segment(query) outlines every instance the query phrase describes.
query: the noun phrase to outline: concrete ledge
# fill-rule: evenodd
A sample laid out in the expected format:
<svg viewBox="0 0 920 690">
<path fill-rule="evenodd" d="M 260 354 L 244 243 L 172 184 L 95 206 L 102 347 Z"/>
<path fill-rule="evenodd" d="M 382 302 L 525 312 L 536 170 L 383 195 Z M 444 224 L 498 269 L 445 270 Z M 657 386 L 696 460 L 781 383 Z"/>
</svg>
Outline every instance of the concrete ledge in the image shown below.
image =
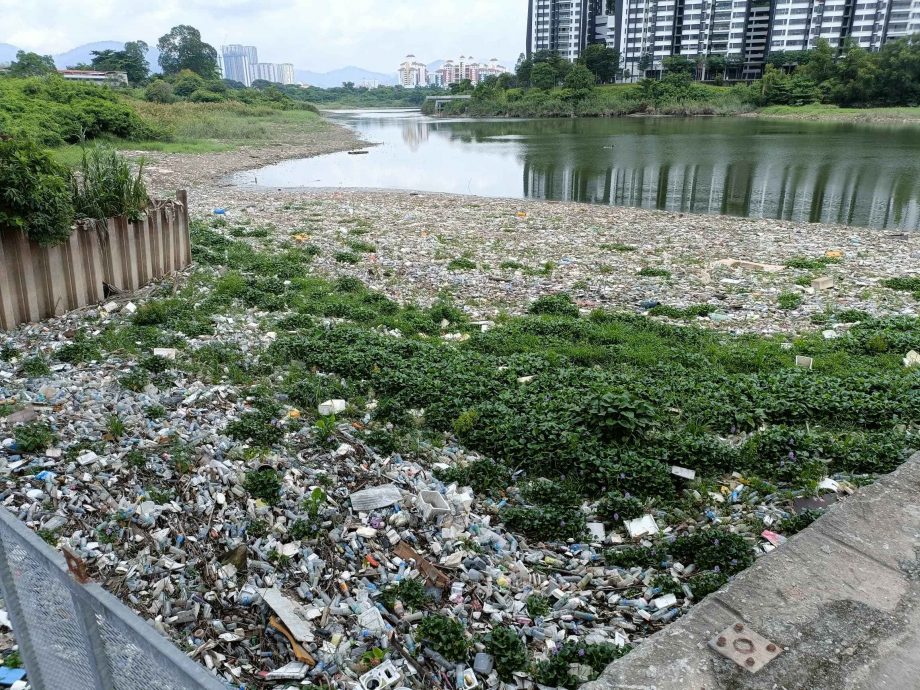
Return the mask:
<svg viewBox="0 0 920 690">
<path fill-rule="evenodd" d="M 648 639 L 629 655 L 611 664 L 597 681 L 584 685 L 583 690 L 688 690 L 793 688 L 815 690 L 839 690 L 920 689 L 920 502 L 920 452 L 896 471 L 831 508 L 821 519 L 769 555 L 763 557 L 724 588 L 704 600 L 681 619 Z M 784 648 L 784 653 L 754 675 L 710 650 L 707 641 L 724 628 L 739 621 Z"/>
</svg>

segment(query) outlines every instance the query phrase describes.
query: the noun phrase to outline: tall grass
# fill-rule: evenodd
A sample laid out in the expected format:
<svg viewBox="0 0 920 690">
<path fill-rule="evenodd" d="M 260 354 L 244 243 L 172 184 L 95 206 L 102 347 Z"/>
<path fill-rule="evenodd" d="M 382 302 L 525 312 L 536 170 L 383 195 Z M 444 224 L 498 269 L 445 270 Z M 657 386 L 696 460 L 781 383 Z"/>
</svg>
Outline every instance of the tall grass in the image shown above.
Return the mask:
<svg viewBox="0 0 920 690">
<path fill-rule="evenodd" d="M 149 198 L 143 179 L 143 160 L 135 173 L 128 161 L 111 148 L 99 146 L 83 148 L 82 160 L 78 171 L 71 176 L 71 182 L 73 202 L 77 217 L 101 220 L 114 216 L 125 215 L 132 220 L 138 220 L 149 204 Z"/>
</svg>

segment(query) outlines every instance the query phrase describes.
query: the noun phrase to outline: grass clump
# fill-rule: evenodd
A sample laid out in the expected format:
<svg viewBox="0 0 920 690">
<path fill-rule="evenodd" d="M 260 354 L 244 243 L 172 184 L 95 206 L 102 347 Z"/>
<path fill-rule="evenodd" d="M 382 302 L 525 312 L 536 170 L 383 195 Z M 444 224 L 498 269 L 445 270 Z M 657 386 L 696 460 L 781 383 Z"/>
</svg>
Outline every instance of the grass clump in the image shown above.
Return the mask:
<svg viewBox="0 0 920 690">
<path fill-rule="evenodd" d="M 16 427 L 14 435 L 17 449 L 26 453 L 32 453 L 41 452 L 47 449 L 54 443 L 55 437 L 49 425 L 43 422 L 32 422 Z"/>
<path fill-rule="evenodd" d="M 357 254 L 345 251 L 334 253 L 334 260 L 339 263 L 348 264 L 357 264 L 361 261 L 361 257 Z"/>
<path fill-rule="evenodd" d="M 138 367 L 133 370 L 119 379 L 119 383 L 126 389 L 136 393 L 140 393 L 144 391 L 147 386 L 151 383 L 150 373 L 145 369 Z"/>
<path fill-rule="evenodd" d="M 833 264 L 841 263 L 840 257 L 830 257 L 826 256 L 818 257 L 811 257 L 797 256 L 786 261 L 785 266 L 789 268 L 805 270 L 819 270 Z"/>
<path fill-rule="evenodd" d="M 446 267 L 450 271 L 462 271 L 475 270 L 477 266 L 475 262 L 465 257 L 460 257 L 451 260 Z"/>
<path fill-rule="evenodd" d="M 893 290 L 911 292 L 916 294 L 920 294 L 920 277 L 896 277 L 882 281 L 883 286 Z"/>
<path fill-rule="evenodd" d="M 506 683 L 513 681 L 515 672 L 524 670 L 529 665 L 529 658 L 525 644 L 519 632 L 509 626 L 496 626 L 485 638 L 486 651 L 493 657 L 495 669 L 500 680 Z"/>
<path fill-rule="evenodd" d="M 377 247 L 373 244 L 368 242 L 357 240 L 353 240 L 348 243 L 348 247 L 354 252 L 359 253 L 374 253 Z"/>
<path fill-rule="evenodd" d="M 102 221 L 107 218 L 124 215 L 133 221 L 139 220 L 149 205 L 149 199 L 143 176 L 143 160 L 135 173 L 127 160 L 110 147 L 84 147 L 81 164 L 77 173 L 71 177 L 71 187 L 74 206 L 77 217 Z"/>
<path fill-rule="evenodd" d="M 667 270 L 648 266 L 643 268 L 636 274 L 641 277 L 649 277 L 670 278 L 672 274 Z"/>
<path fill-rule="evenodd" d="M 780 308 L 784 310 L 793 310 L 799 307 L 803 302 L 803 298 L 801 294 L 796 292 L 783 292 L 778 296 L 777 301 Z"/>
<path fill-rule="evenodd" d="M 615 243 L 603 243 L 599 245 L 599 248 L 609 251 L 624 252 L 630 252 L 635 251 L 638 247 L 631 245 L 617 242 Z"/>
<path fill-rule="evenodd" d="M 24 360 L 21 364 L 20 369 L 21 373 L 30 378 L 39 378 L 50 374 L 51 370 L 45 358 L 39 355 L 37 355 Z"/>
<path fill-rule="evenodd" d="M 548 315 L 568 317 L 574 318 L 579 316 L 579 308 L 573 301 L 570 295 L 563 293 L 541 296 L 530 305 L 528 309 L 528 313 L 538 315 Z"/>
</svg>

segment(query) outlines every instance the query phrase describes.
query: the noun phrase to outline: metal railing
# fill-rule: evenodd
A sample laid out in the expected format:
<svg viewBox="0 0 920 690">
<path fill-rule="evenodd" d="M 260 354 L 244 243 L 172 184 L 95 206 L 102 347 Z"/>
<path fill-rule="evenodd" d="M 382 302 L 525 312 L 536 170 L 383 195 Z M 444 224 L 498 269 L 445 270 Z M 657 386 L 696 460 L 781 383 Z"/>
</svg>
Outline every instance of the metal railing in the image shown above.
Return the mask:
<svg viewBox="0 0 920 690">
<path fill-rule="evenodd" d="M 46 544 L 6 509 L 0 507 L 0 586 L 31 686 L 35 690 L 226 690 L 228 686 L 193 661 L 113 596 L 94 583 L 80 584 L 70 573 L 63 556 Z"/>
</svg>

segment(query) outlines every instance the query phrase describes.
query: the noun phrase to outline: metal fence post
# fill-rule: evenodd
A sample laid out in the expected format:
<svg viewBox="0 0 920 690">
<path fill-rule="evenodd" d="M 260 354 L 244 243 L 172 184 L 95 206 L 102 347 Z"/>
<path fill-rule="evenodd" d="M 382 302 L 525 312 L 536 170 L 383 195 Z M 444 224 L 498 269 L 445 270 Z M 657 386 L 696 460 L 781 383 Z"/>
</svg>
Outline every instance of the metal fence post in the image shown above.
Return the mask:
<svg viewBox="0 0 920 690">
<path fill-rule="evenodd" d="M 109 660 L 99 629 L 95 608 L 92 603 L 84 601 L 84 594 L 80 585 L 73 578 L 69 576 L 67 584 L 77 617 L 78 622 L 88 642 L 91 652 L 87 660 L 94 676 L 94 680 L 99 690 L 114 690 L 115 685 Z"/>
<path fill-rule="evenodd" d="M 30 684 L 37 690 L 45 690 L 48 686 L 42 681 L 40 663 L 30 637 L 28 624 L 20 603 L 16 587 L 16 581 L 10 569 L 4 530 L 0 527 L 0 586 L 13 628 L 14 634 L 19 648 L 19 652 L 27 672 Z"/>
</svg>

